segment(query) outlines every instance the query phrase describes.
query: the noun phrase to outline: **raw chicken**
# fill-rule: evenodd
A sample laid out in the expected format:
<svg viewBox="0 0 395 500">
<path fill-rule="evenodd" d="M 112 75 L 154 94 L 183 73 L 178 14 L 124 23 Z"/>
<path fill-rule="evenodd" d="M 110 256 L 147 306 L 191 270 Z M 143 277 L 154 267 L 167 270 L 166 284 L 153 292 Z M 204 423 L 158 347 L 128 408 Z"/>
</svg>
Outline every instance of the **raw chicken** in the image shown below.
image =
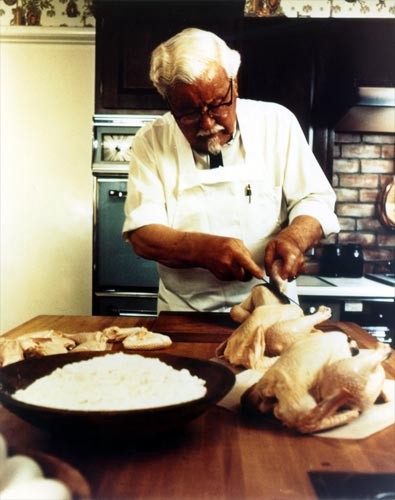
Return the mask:
<svg viewBox="0 0 395 500">
<path fill-rule="evenodd" d="M 330 308 L 321 305 L 316 312 L 310 315 L 285 320 L 281 320 L 268 327 L 265 333 L 265 337 L 266 347 L 265 354 L 269 356 L 275 356 L 280 354 L 294 343 L 298 339 L 302 337 L 320 331 L 315 329 L 316 325 L 330 318 L 332 313 Z"/>
<path fill-rule="evenodd" d="M 139 328 L 139 331 L 131 334 L 122 341 L 122 344 L 125 349 L 134 349 L 153 350 L 165 348 L 172 344 L 171 338 L 166 335 L 149 331 L 145 328 Z"/>
<path fill-rule="evenodd" d="M 262 305 L 266 305 L 281 304 L 285 302 L 280 299 L 277 295 L 266 286 L 264 284 L 260 284 L 253 287 L 250 293 L 243 302 L 239 304 L 232 307 L 230 311 L 230 315 L 233 320 L 239 323 L 241 323 L 247 319 L 254 309 Z"/>
<path fill-rule="evenodd" d="M 324 400 L 332 397 L 341 390 L 345 390 L 349 392 L 351 396 L 346 406 L 352 408 L 357 408 L 362 411 L 372 406 L 381 394 L 385 378 L 384 367 L 380 364 L 391 355 L 391 349 L 389 345 L 379 343 L 375 350 L 360 351 L 358 355 L 346 359 L 342 359 L 325 367 L 322 371 L 318 381 L 317 398 Z M 383 393 L 383 399 L 387 399 Z"/>
<path fill-rule="evenodd" d="M 241 400 L 243 408 L 248 411 L 265 413 L 273 410 L 276 417 L 289 427 L 298 428 L 300 418 L 305 416 L 308 412 L 316 407 L 316 401 L 310 392 L 316 384 L 321 369 L 326 365 L 343 358 L 352 357 L 346 334 L 339 332 L 329 332 L 327 333 L 319 333 L 298 340 L 278 358 L 277 362 L 266 372 L 260 380 L 246 391 Z"/>
<path fill-rule="evenodd" d="M 24 357 L 22 348 L 18 340 L 14 339 L 0 338 L 0 367 L 22 360 Z"/>
<path fill-rule="evenodd" d="M 358 417 L 360 412 L 368 408 L 375 402 L 382 391 L 384 380 L 384 371 L 381 364 L 391 353 L 391 347 L 379 343 L 378 349 L 360 353 L 357 357 L 351 357 L 350 345 L 345 335 L 340 332 L 327 332 L 308 336 L 297 341 L 279 357 L 278 361 L 267 371 L 259 381 L 246 391 L 242 397 L 242 406 L 244 410 L 265 413 L 271 411 L 287 426 L 295 429 L 302 433 L 313 433 L 348 423 Z"/>
<path fill-rule="evenodd" d="M 103 332 L 101 331 L 94 331 L 90 332 L 68 333 L 63 333 L 63 336 L 74 341 L 77 344 L 82 344 L 88 342 L 95 341 L 99 341 L 103 340 L 104 336 Z"/>
<path fill-rule="evenodd" d="M 90 351 L 103 351 L 107 350 L 107 342 L 104 340 L 98 340 L 92 339 L 94 340 L 88 340 L 76 346 L 73 350 L 73 352 Z"/>
<path fill-rule="evenodd" d="M 225 357 L 232 365 L 241 365 L 247 368 L 257 369 L 265 353 L 265 333 L 268 328 L 275 323 L 282 320 L 294 319 L 303 316 L 303 311 L 299 306 L 292 304 L 277 304 L 275 305 L 265 305 L 256 307 L 244 322 L 232 333 L 228 339 L 217 348 L 216 354 Z"/>
<path fill-rule="evenodd" d="M 126 327 L 122 328 L 117 326 L 113 326 L 107 328 L 103 330 L 103 334 L 108 342 L 121 342 L 129 336 L 137 333 L 142 330 L 146 330 L 146 328 L 138 326 L 136 327 Z"/>
<path fill-rule="evenodd" d="M 61 354 L 69 352 L 68 346 L 69 346 L 70 339 L 60 338 L 56 336 L 52 338 L 46 338 L 42 339 L 38 338 L 26 338 L 21 340 L 20 343 L 24 353 L 24 357 L 28 358 L 33 357 L 38 357 L 55 354 Z M 73 342 L 73 347 L 75 344 Z"/>
</svg>

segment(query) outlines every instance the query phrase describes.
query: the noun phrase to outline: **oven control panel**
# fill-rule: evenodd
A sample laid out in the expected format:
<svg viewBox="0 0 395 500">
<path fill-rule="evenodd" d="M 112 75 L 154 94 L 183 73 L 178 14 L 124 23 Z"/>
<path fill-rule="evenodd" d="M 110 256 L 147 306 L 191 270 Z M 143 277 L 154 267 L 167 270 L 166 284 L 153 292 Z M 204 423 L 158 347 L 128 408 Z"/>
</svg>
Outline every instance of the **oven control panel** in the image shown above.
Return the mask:
<svg viewBox="0 0 395 500">
<path fill-rule="evenodd" d="M 117 115 L 95 115 L 93 125 L 92 168 L 94 172 L 110 172 L 127 173 L 129 164 L 131 157 L 131 150 L 134 137 L 140 128 L 161 116 L 156 114 L 154 115 L 127 115 L 123 116 Z"/>
</svg>

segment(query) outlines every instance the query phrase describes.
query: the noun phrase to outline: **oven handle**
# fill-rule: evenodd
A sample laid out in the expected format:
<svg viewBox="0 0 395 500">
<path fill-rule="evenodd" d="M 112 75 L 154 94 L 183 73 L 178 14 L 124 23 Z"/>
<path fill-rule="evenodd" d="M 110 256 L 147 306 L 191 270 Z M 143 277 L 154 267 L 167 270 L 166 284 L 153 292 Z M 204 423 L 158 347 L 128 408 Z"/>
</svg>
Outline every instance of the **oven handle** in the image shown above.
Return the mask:
<svg viewBox="0 0 395 500">
<path fill-rule="evenodd" d="M 126 310 L 115 307 L 111 309 L 111 312 L 117 316 L 124 317 L 155 317 L 157 313 L 151 312 L 150 312 Z"/>
<path fill-rule="evenodd" d="M 108 196 L 111 198 L 125 199 L 127 196 L 127 191 L 123 191 L 111 189 L 108 192 Z"/>
</svg>

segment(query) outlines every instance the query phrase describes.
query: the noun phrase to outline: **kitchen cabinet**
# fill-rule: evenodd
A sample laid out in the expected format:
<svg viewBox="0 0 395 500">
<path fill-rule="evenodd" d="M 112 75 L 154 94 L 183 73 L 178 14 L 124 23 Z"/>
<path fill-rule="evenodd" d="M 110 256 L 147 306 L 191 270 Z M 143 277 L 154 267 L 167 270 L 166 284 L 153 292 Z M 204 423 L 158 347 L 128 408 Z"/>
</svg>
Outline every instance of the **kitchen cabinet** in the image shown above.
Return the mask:
<svg viewBox="0 0 395 500">
<path fill-rule="evenodd" d="M 151 51 L 160 43 L 187 27 L 195 27 L 214 31 L 236 49 L 240 42 L 239 32 L 244 3 L 240 0 L 218 0 L 214 2 L 206 0 L 186 0 L 118 1 L 99 0 L 95 2 L 96 32 L 96 89 L 95 110 L 97 114 L 122 113 L 134 113 L 138 111 L 161 110 L 167 108 L 165 101 L 159 96 L 149 80 L 149 67 Z"/>
<path fill-rule="evenodd" d="M 284 18 L 266 19 L 246 18 L 244 25 L 242 64 L 240 73 L 242 96 L 250 98 L 281 103 L 295 113 L 307 137 L 311 119 L 311 84 L 314 73 L 314 47 L 311 42 L 312 36 L 312 23 L 307 21 L 298 21 Z"/>
<path fill-rule="evenodd" d="M 295 113 L 310 144 L 319 162 L 331 181 L 332 151 L 335 125 L 351 106 L 355 105 L 358 86 L 395 86 L 395 65 L 393 65 L 395 41 L 395 21 L 387 19 L 383 20 L 371 19 L 350 19 L 270 18 L 264 19 L 246 18 L 244 22 L 243 37 L 243 62 L 241 73 L 243 95 L 251 98 L 279 102 Z"/>
</svg>

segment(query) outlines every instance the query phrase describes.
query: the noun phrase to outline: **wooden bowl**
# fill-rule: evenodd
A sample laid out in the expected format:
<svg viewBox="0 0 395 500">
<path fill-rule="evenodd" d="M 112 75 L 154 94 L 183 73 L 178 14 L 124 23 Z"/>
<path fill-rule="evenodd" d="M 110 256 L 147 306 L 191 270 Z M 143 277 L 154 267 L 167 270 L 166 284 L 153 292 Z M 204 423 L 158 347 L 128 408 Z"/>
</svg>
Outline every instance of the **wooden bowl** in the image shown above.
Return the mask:
<svg viewBox="0 0 395 500">
<path fill-rule="evenodd" d="M 30 423 L 62 438 L 76 436 L 99 436 L 104 439 L 128 439 L 138 440 L 180 428 L 203 413 L 225 396 L 235 383 L 235 376 L 227 367 L 214 362 L 193 358 L 143 352 L 138 353 L 143 356 L 156 358 L 179 370 L 183 368 L 206 381 L 207 392 L 205 396 L 194 401 L 168 406 L 146 409 L 114 411 L 87 411 L 55 409 L 25 403 L 13 398 L 13 393 L 18 389 L 26 387 L 35 380 L 66 364 L 105 355 L 112 355 L 107 352 L 73 352 L 66 354 L 62 354 L 24 360 L 4 367 L 0 369 L 0 401 L 11 412 Z"/>
</svg>

